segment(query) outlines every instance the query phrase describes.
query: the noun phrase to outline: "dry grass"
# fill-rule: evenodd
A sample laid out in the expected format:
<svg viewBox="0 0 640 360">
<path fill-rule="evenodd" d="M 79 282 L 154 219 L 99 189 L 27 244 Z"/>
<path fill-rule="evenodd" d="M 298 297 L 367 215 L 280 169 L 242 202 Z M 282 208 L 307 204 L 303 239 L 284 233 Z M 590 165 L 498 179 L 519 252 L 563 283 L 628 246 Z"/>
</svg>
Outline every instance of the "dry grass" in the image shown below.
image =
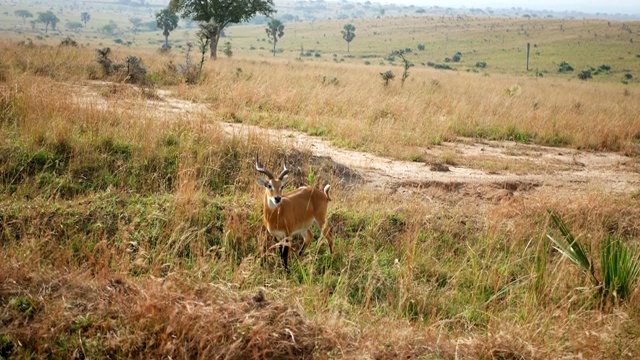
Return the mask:
<svg viewBox="0 0 640 360">
<path fill-rule="evenodd" d="M 545 358 L 573 357 L 637 358 L 640 353 L 637 293 L 627 302 L 600 308 L 581 273 L 551 249 L 544 235 L 549 232 L 546 209 L 560 213 L 583 240 L 595 248 L 606 234 L 613 233 L 635 244 L 640 233 L 640 212 L 633 194 L 610 194 L 589 190 L 564 197 L 551 191 L 527 191 L 506 201 L 493 201 L 472 191 L 443 186 L 424 197 L 404 198 L 359 186 L 348 188 L 326 173 L 315 174 L 334 183 L 329 221 L 337 244 L 332 258 L 324 244 L 315 242 L 303 258 L 294 258 L 290 274 L 283 272 L 261 223 L 259 197 L 252 160 L 258 151 L 266 167 L 276 166 L 284 155 L 296 170 L 296 185 L 305 181 L 313 160 L 308 152 L 289 148 L 258 133 L 228 138 L 212 120 L 224 119 L 317 132 L 339 144 L 403 158 L 407 148 L 423 147 L 473 131 L 499 129 L 481 136 L 506 138 L 510 126 L 544 144 L 551 136 L 567 137 L 569 146 L 599 149 L 633 149 L 638 127 L 637 104 L 616 85 L 582 83 L 416 70 L 406 85 L 383 88 L 375 71 L 366 68 L 283 62 L 221 61 L 207 63 L 205 83 L 194 87 L 179 85 L 171 89 L 183 98 L 196 99 L 210 107 L 210 113 L 160 117 L 144 110 L 147 99 L 118 90 L 101 98 L 113 107 L 104 108 L 76 101 L 64 88 L 88 79 L 93 60 L 91 50 L 63 50 L 63 57 L 77 51 L 73 66 L 63 66 L 39 55 L 56 49 L 20 47 L 4 43 L 4 80 L 0 85 L 0 181 L 0 355 L 21 358 L 37 357 L 146 358 Z M 521 95 L 509 96 L 503 92 L 516 81 L 521 85 Z M 322 85 L 322 76 L 336 76 L 340 85 Z M 35 70 L 47 65 L 55 76 L 46 76 Z M 29 59 L 27 68 L 20 67 L 20 58 Z"/>
</svg>

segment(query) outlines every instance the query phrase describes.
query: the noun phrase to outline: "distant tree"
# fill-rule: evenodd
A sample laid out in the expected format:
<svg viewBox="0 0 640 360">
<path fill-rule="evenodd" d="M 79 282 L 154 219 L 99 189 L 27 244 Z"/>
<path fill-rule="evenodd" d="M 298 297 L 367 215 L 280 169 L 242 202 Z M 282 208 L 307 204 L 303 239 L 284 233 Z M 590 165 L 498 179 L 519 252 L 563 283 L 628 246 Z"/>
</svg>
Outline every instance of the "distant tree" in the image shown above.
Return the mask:
<svg viewBox="0 0 640 360">
<path fill-rule="evenodd" d="M 80 29 L 83 28 L 83 24 L 80 22 L 67 22 L 65 26 L 68 30 L 76 32 L 79 32 Z"/>
<path fill-rule="evenodd" d="M 129 18 L 129 20 L 132 25 L 134 29 L 134 32 L 137 32 L 138 30 L 138 29 L 142 23 L 143 22 L 141 18 L 134 17 L 136 18 Z"/>
<path fill-rule="evenodd" d="M 350 43 L 355 37 L 355 27 L 351 24 L 346 24 L 341 32 L 344 40 L 347 42 L 347 49 L 349 53 L 350 51 Z"/>
<path fill-rule="evenodd" d="M 112 20 L 110 20 L 109 23 L 101 27 L 100 30 L 101 31 L 109 35 L 114 35 L 117 28 L 118 27 L 116 23 Z"/>
<path fill-rule="evenodd" d="M 87 23 L 90 19 L 90 14 L 87 12 L 83 12 L 81 15 L 81 20 L 84 24 L 85 28 L 86 28 Z"/>
<path fill-rule="evenodd" d="M 45 11 L 47 12 L 40 12 L 38 17 L 38 21 L 44 24 L 45 24 L 45 33 L 48 33 L 48 28 L 50 24 L 53 30 L 55 30 L 57 23 L 60 21 L 58 17 L 50 11 Z"/>
<path fill-rule="evenodd" d="M 23 24 L 27 23 L 26 22 L 26 18 L 30 18 L 34 16 L 33 15 L 30 11 L 26 10 L 17 10 L 13 13 L 18 17 L 21 17 L 23 20 Z"/>
<path fill-rule="evenodd" d="M 158 28 L 163 29 L 163 34 L 165 37 L 165 47 L 169 48 L 168 38 L 170 34 L 170 32 L 177 28 L 178 23 L 179 19 L 177 14 L 173 12 L 168 8 L 156 13 L 156 21 Z"/>
<path fill-rule="evenodd" d="M 284 26 L 281 21 L 274 18 L 275 19 L 271 19 L 267 25 L 266 30 L 267 35 L 270 37 L 273 43 L 273 57 L 276 53 L 276 46 L 278 39 L 284 35 Z"/>
<path fill-rule="evenodd" d="M 202 22 L 201 29 L 201 33 L 210 40 L 210 57 L 216 59 L 217 57 L 217 47 L 221 34 L 225 27 L 231 23 L 241 23 L 249 20 L 258 14 L 269 16 L 275 12 L 273 0 L 176 0 L 170 0 L 169 8 L 173 11 L 180 14 L 184 19 L 189 17 L 196 21 Z"/>
</svg>

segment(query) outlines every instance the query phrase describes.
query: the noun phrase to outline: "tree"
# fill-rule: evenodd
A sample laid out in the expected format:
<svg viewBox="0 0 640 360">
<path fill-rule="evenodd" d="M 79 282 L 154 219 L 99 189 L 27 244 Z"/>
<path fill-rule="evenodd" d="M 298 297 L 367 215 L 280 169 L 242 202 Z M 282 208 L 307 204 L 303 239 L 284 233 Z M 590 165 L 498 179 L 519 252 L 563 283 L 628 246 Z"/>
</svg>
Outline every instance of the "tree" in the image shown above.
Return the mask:
<svg viewBox="0 0 640 360">
<path fill-rule="evenodd" d="M 134 17 L 136 18 L 129 18 L 129 20 L 132 25 L 134 29 L 134 33 L 135 31 L 136 33 L 139 27 L 142 23 L 143 22 L 141 18 Z"/>
<path fill-rule="evenodd" d="M 233 23 L 241 23 L 249 20 L 257 14 L 268 16 L 275 13 L 273 0 L 170 0 L 169 8 L 174 12 L 179 14 L 184 18 L 191 18 L 195 21 L 204 22 L 201 26 L 202 34 L 210 40 L 210 57 L 216 59 L 217 57 L 217 47 L 221 33 L 228 24 Z"/>
<path fill-rule="evenodd" d="M 347 43 L 347 49 L 349 53 L 350 49 L 349 46 L 351 41 L 355 38 L 355 27 L 351 24 L 346 24 L 341 32 L 343 36 L 343 38 Z"/>
<path fill-rule="evenodd" d="M 276 46 L 278 39 L 284 35 L 284 25 L 281 21 L 274 18 L 275 19 L 271 19 L 267 25 L 266 32 L 268 36 L 272 39 L 273 45 L 273 57 L 276 53 Z"/>
<path fill-rule="evenodd" d="M 67 29 L 75 32 L 79 32 L 79 31 L 83 26 L 84 25 L 80 22 L 67 22 L 65 26 Z"/>
<path fill-rule="evenodd" d="M 90 14 L 87 12 L 83 12 L 81 15 L 81 20 L 84 24 L 85 28 L 86 28 L 87 23 L 90 19 Z"/>
<path fill-rule="evenodd" d="M 165 37 L 165 48 L 169 48 L 168 37 L 170 34 L 170 32 L 177 28 L 179 18 L 177 14 L 173 12 L 168 8 L 156 13 L 156 20 L 158 28 L 163 29 L 163 34 Z"/>
<path fill-rule="evenodd" d="M 40 12 L 38 17 L 38 21 L 45 24 L 45 33 L 48 33 L 48 28 L 50 24 L 53 30 L 55 30 L 57 23 L 60 21 L 58 17 L 50 11 L 45 11 L 47 12 Z"/>
<path fill-rule="evenodd" d="M 26 10 L 17 10 L 13 13 L 17 16 L 22 18 L 23 20 L 23 24 L 26 23 L 26 18 L 30 18 L 34 16 L 33 15 L 30 11 Z"/>
</svg>

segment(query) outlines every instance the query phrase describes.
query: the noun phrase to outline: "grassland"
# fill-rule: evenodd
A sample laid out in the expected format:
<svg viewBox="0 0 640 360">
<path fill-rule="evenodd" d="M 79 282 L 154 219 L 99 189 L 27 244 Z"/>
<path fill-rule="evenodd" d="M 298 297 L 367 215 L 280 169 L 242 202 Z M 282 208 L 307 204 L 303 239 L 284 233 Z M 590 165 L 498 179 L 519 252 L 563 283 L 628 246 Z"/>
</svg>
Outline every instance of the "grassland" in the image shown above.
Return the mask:
<svg viewBox="0 0 640 360">
<path fill-rule="evenodd" d="M 533 146 L 552 145 L 560 152 L 585 151 L 603 156 L 612 150 L 626 160 L 613 168 L 638 174 L 640 127 L 637 79 L 621 84 L 622 70 L 637 73 L 638 63 L 628 39 L 586 40 L 584 52 L 596 60 L 571 52 L 573 40 L 549 36 L 559 20 L 503 20 L 511 30 L 530 23 L 529 33 L 545 25 L 538 47 L 547 64 L 557 60 L 545 46 L 561 52 L 556 57 L 577 65 L 609 63 L 614 70 L 588 82 L 550 70 L 542 77 L 521 73 L 522 60 L 501 54 L 502 44 L 484 45 L 478 30 L 496 18 L 468 30 L 454 19 L 446 19 L 442 31 L 455 44 L 441 38 L 411 39 L 392 32 L 389 48 L 375 39 L 366 51 L 353 44 L 354 58 L 343 56 L 341 38 L 323 44 L 316 27 L 334 28 L 339 22 L 298 24 L 294 34 L 341 56 L 297 60 L 299 43 L 275 57 L 247 49 L 264 31 L 261 27 L 228 29 L 239 50 L 233 57 L 206 62 L 201 83 L 186 86 L 172 64 L 185 61 L 179 50 L 160 55 L 152 48 L 114 47 L 113 58 L 120 61 L 128 55 L 142 56 L 150 86 L 142 89 L 104 75 L 95 60 L 94 41 L 87 47 L 60 47 L 58 38 L 19 44 L 20 38 L 0 43 L 0 252 L 0 356 L 15 358 L 249 358 L 555 358 L 566 357 L 637 358 L 640 354 L 638 293 L 625 301 L 601 302 L 585 275 L 553 249 L 545 235 L 556 233 L 549 223 L 548 208 L 562 215 L 587 246 L 595 250 L 609 233 L 637 246 L 640 229 L 637 182 L 622 190 L 585 184 L 569 187 L 540 185 L 496 201 L 452 186 L 403 194 L 361 183 L 346 183 L 314 156 L 313 148 L 296 148 L 259 130 L 228 137 L 220 122 L 295 130 L 327 139 L 335 146 L 384 155 L 389 160 L 426 161 L 446 142 L 514 141 Z M 284 272 L 261 221 L 261 191 L 255 184 L 254 153 L 273 169 L 285 157 L 295 170 L 292 187 L 310 181 L 333 183 L 329 217 L 336 250 L 332 257 L 324 241 L 315 242 L 304 257 L 293 259 L 290 273 Z M 420 62 L 465 50 L 460 71 L 442 71 L 416 65 L 403 87 L 397 79 L 385 88 L 378 73 L 390 67 L 356 57 L 425 42 L 430 50 L 412 52 Z M 560 175 L 560 169 L 525 165 L 510 158 L 490 168 L 452 153 L 438 159 L 445 164 L 491 171 Z M 202 110 L 174 109 L 160 111 L 159 89 Z M 385 33 L 408 19 L 383 19 L 355 25 L 362 30 Z M 606 21 L 563 21 L 565 32 L 578 36 L 572 29 L 610 29 Z M 526 35 L 505 37 L 512 55 Z M 485 72 L 464 71 L 481 58 L 489 63 Z M 433 17 L 426 25 L 432 28 L 441 20 Z"/>
</svg>

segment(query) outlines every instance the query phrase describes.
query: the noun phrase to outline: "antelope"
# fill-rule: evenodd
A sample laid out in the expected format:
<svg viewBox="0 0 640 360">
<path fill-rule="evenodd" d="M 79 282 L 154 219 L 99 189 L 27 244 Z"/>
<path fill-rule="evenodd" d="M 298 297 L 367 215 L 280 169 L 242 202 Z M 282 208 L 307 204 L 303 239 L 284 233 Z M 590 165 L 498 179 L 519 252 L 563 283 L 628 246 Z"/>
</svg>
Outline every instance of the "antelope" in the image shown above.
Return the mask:
<svg viewBox="0 0 640 360">
<path fill-rule="evenodd" d="M 331 199 L 329 195 L 330 185 L 326 185 L 322 191 L 312 186 L 303 186 L 286 194 L 282 193 L 288 181 L 289 170 L 283 159 L 283 170 L 276 179 L 272 173 L 260 166 L 257 153 L 255 165 L 257 172 L 264 174 L 268 179 L 258 177 L 257 183 L 265 188 L 263 203 L 263 222 L 269 233 L 275 237 L 277 242 L 275 246 L 279 247 L 284 268 L 288 271 L 288 262 L 289 242 L 293 236 L 298 234 L 302 235 L 304 242 L 298 254 L 300 257 L 304 252 L 305 248 L 310 244 L 313 239 L 311 228 L 314 222 L 318 225 L 328 242 L 331 254 L 333 254 L 333 243 L 326 222 L 328 203 Z"/>
</svg>

